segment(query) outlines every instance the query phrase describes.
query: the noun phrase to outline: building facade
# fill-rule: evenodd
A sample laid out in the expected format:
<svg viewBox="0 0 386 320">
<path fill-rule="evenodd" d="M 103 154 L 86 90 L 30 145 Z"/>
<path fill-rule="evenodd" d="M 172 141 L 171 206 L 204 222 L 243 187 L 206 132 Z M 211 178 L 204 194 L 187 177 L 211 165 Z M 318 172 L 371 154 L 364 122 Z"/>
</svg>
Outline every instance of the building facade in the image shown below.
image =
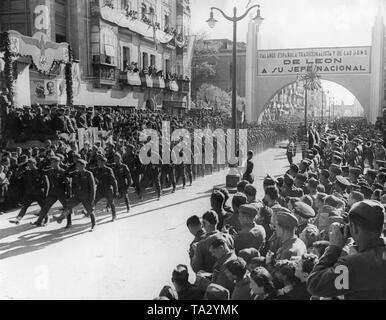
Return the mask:
<svg viewBox="0 0 386 320">
<path fill-rule="evenodd" d="M 224 91 L 228 92 L 232 91 L 232 64 L 233 42 L 227 39 L 212 39 L 208 40 L 198 40 L 195 45 L 196 53 L 199 52 L 199 56 L 195 55 L 193 59 L 193 64 L 198 64 L 203 62 L 207 62 L 215 68 L 216 72 L 215 76 L 211 77 L 208 82 L 221 89 Z M 246 44 L 240 41 L 237 46 L 238 50 L 237 55 L 237 64 L 236 68 L 237 72 L 237 92 L 240 97 L 245 97 L 246 88 L 245 85 Z M 192 83 L 192 93 L 193 99 L 196 95 L 195 94 L 203 82 L 194 77 L 193 76 Z M 207 51 L 210 54 L 206 54 Z"/>
<path fill-rule="evenodd" d="M 32 37 L 36 34 L 36 27 L 44 21 L 46 35 L 50 41 L 58 43 L 66 42 L 71 45 L 73 58 L 77 63 L 73 71 L 74 105 L 115 106 L 138 108 L 162 108 L 176 114 L 183 114 L 189 104 L 191 75 L 188 50 L 190 38 L 190 0 L 19 0 L 5 0 L 0 2 L 0 31 L 16 30 L 24 35 Z M 48 100 L 34 98 L 34 83 L 45 77 L 35 74 L 32 67 L 30 103 L 62 103 L 66 99 Z M 47 76 L 59 86 L 63 86 L 63 70 L 59 69 Z M 25 98 L 18 101 L 29 101 Z"/>
</svg>

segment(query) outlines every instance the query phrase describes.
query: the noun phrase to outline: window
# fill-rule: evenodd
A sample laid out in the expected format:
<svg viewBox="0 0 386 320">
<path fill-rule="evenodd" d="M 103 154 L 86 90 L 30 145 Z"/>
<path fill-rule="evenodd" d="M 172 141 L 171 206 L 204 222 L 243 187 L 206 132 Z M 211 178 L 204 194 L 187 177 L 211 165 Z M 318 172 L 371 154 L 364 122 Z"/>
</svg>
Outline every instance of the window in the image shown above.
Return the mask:
<svg viewBox="0 0 386 320">
<path fill-rule="evenodd" d="M 122 69 L 124 70 L 130 65 L 131 61 L 130 52 L 130 48 L 124 46 L 123 49 L 122 55 L 123 57 L 123 67 Z"/>
<path fill-rule="evenodd" d="M 155 55 L 151 55 L 150 58 L 150 62 L 151 60 L 150 64 L 152 67 L 156 67 L 156 59 Z"/>
<path fill-rule="evenodd" d="M 165 15 L 164 18 L 164 24 L 165 28 L 168 27 L 169 27 L 170 20 L 169 15 Z"/>
<path fill-rule="evenodd" d="M 142 68 L 144 69 L 148 67 L 149 65 L 148 54 L 145 52 L 143 52 L 142 57 Z"/>
<path fill-rule="evenodd" d="M 150 6 L 149 11 L 150 16 L 154 16 L 155 15 L 155 11 L 153 7 L 151 7 Z"/>
</svg>

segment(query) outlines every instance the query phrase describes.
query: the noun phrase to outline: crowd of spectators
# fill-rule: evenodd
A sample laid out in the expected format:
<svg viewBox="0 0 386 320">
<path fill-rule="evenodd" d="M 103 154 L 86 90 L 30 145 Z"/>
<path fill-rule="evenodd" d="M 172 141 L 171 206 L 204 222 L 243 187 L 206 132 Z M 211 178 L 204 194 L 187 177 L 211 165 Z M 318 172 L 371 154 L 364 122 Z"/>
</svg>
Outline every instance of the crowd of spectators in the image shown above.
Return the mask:
<svg viewBox="0 0 386 320">
<path fill-rule="evenodd" d="M 166 300 L 299 300 L 386 299 L 386 223 L 385 216 L 386 194 L 386 150 L 383 145 L 382 133 L 362 120 L 342 120 L 329 125 L 314 125 L 310 128 L 306 145 L 299 164 L 291 164 L 288 170 L 279 177 L 266 176 L 262 185 L 255 186 L 243 180 L 238 184 L 236 193 L 232 198 L 226 188 L 214 188 L 207 211 L 201 216 L 191 216 L 187 221 L 187 228 L 194 238 L 189 248 L 190 266 L 179 264 L 172 272 L 172 286 L 165 286 L 157 299 Z M 264 191 L 264 199 L 257 199 L 258 187 Z M 195 274 L 195 283 L 189 282 L 191 271 Z M 299 150 L 291 148 L 292 152 L 300 154 Z M 293 131 L 295 141 L 297 132 Z"/>
</svg>

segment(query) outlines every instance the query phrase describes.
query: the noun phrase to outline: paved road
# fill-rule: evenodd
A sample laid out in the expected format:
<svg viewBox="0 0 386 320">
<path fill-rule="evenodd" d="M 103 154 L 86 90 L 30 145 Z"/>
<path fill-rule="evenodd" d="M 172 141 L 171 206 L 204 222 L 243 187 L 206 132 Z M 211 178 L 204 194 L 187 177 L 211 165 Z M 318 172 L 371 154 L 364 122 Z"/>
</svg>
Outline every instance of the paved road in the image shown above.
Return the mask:
<svg viewBox="0 0 386 320">
<path fill-rule="evenodd" d="M 98 214 L 99 225 L 95 233 L 89 233 L 89 221 L 80 215 L 76 217 L 73 229 L 66 231 L 53 222 L 46 228 L 34 229 L 28 224 L 35 218 L 32 214 L 39 208 L 33 208 L 20 226 L 12 226 L 8 220 L 16 216 L 16 211 L 0 217 L 0 299 L 153 299 L 164 285 L 169 284 L 172 268 L 180 263 L 189 264 L 187 249 L 191 240 L 191 236 L 185 226 L 185 222 L 188 217 L 195 214 L 201 216 L 209 207 L 209 196 L 214 185 L 224 185 L 226 170 L 195 182 L 194 186 L 173 194 L 168 193 L 159 201 L 152 200 L 150 195 L 142 204 L 135 204 L 130 214 L 125 213 L 124 206 L 120 207 L 119 221 L 110 224 L 110 215 L 106 213 Z M 276 147 L 259 154 L 255 160 L 255 173 L 259 196 L 262 197 L 262 180 L 267 173 L 277 176 L 282 174 L 288 167 L 285 155 L 285 151 Z"/>
</svg>

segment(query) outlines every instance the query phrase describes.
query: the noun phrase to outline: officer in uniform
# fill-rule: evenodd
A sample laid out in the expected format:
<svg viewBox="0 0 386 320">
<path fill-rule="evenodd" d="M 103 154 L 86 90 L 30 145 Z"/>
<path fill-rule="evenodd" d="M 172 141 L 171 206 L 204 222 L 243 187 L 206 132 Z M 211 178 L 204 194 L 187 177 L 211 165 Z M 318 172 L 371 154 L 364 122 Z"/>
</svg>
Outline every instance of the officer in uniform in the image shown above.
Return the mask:
<svg viewBox="0 0 386 320">
<path fill-rule="evenodd" d="M 299 239 L 295 232 L 298 226 L 299 222 L 297 218 L 291 213 L 286 210 L 280 210 L 276 215 L 276 236 L 280 239 L 281 245 L 277 252 L 275 256 L 276 260 L 289 260 L 293 257 L 300 257 L 307 253 L 307 249 L 303 241 Z M 268 253 L 268 260 L 272 259 L 272 253 Z"/>
<path fill-rule="evenodd" d="M 115 175 L 117 181 L 118 187 L 119 198 L 124 198 L 127 209 L 128 214 L 130 210 L 130 203 L 128 191 L 130 186 L 132 185 L 132 179 L 131 174 L 129 169 L 126 165 L 122 163 L 122 157 L 119 153 L 115 153 L 115 163 L 113 166 L 114 175 Z"/>
<path fill-rule="evenodd" d="M 114 222 L 116 219 L 116 209 L 114 201 L 114 198 L 119 196 L 118 191 L 118 185 L 113 170 L 109 167 L 106 166 L 107 158 L 100 154 L 97 156 L 98 166 L 94 171 L 94 176 L 96 181 L 97 187 L 95 202 L 95 207 L 99 201 L 104 198 L 107 200 L 107 207 L 111 208 L 112 212 L 112 221 Z"/>
<path fill-rule="evenodd" d="M 34 158 L 28 159 L 28 169 L 21 175 L 22 183 L 24 188 L 24 192 L 22 202 L 22 208 L 19 213 L 16 219 L 9 222 L 18 225 L 25 215 L 28 209 L 32 204 L 32 203 L 37 202 L 42 209 L 43 207 L 45 198 L 48 186 L 48 180 L 46 176 L 41 173 L 37 166 L 37 162 Z"/>
<path fill-rule="evenodd" d="M 329 237 L 330 245 L 310 275 L 307 281 L 307 290 L 313 295 L 319 297 L 332 298 L 343 295 L 346 300 L 386 300 L 386 241 L 382 236 L 383 225 L 385 220 L 385 210 L 382 204 L 376 201 L 371 200 L 367 200 L 356 204 L 351 209 L 348 216 L 349 224 L 343 229 L 341 224 L 335 223 L 332 225 Z M 355 242 L 355 247 L 353 248 L 356 253 L 342 256 L 343 249 L 346 245 L 349 235 Z M 345 231 L 341 231 L 348 228 L 350 229 L 350 235 Z"/>
<path fill-rule="evenodd" d="M 60 168 L 60 158 L 56 156 L 51 158 L 51 168 L 46 174 L 49 184 L 48 191 L 48 195 L 44 203 L 42 210 L 40 211 L 38 220 L 31 224 L 38 227 L 42 226 L 43 220 L 45 225 L 48 220 L 48 214 L 53 205 L 59 200 L 64 208 L 66 208 L 66 196 L 69 190 L 68 180 L 66 172 L 64 169 Z M 72 226 L 71 214 L 67 216 L 67 221 L 66 230 Z"/>
<path fill-rule="evenodd" d="M 251 184 L 255 183 L 254 182 L 253 169 L 254 171 L 254 164 L 252 160 L 254 156 L 254 155 L 253 151 L 248 151 L 247 156 L 247 160 L 246 171 L 243 176 L 243 180 L 247 181 Z"/>
<path fill-rule="evenodd" d="M 140 161 L 139 157 L 135 152 L 135 146 L 131 144 L 127 145 L 127 146 L 125 154 L 123 156 L 123 163 L 128 166 L 129 169 L 132 177 L 133 187 L 135 188 L 138 195 L 140 194 L 140 170 L 142 165 Z"/>
<path fill-rule="evenodd" d="M 91 231 L 95 230 L 96 224 L 96 218 L 94 212 L 94 205 L 96 193 L 96 186 L 94 177 L 92 172 L 86 170 L 87 162 L 82 159 L 78 159 L 76 165 L 76 171 L 70 174 L 71 184 L 72 187 L 71 190 L 72 197 L 68 200 L 67 204 L 67 208 L 60 217 L 56 219 L 58 223 L 61 223 L 71 212 L 75 207 L 81 203 L 84 207 L 87 213 L 91 220 Z"/>
<path fill-rule="evenodd" d="M 146 188 L 153 185 L 155 186 L 156 193 L 157 195 L 157 199 L 160 200 L 161 196 L 161 184 L 160 180 L 161 176 L 161 159 L 159 155 L 160 154 L 154 154 L 152 155 L 158 158 L 158 163 L 156 164 L 151 163 L 145 166 L 143 177 L 140 182 L 140 191 L 139 196 L 142 201 L 143 197 L 143 194 Z M 149 157 L 151 154 L 151 150 L 148 151 L 150 152 Z"/>
</svg>

